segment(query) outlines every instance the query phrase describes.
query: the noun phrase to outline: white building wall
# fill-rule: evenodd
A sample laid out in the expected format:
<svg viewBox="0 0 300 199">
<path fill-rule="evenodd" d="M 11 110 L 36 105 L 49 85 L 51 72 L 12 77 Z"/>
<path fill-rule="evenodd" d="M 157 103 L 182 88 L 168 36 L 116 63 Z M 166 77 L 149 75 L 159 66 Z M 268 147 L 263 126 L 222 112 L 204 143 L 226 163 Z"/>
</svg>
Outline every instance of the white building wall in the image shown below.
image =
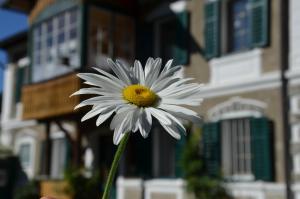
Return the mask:
<svg viewBox="0 0 300 199">
<path fill-rule="evenodd" d="M 3 86 L 2 105 L 1 125 L 2 131 L 0 139 L 0 144 L 7 147 L 11 147 L 13 142 L 12 137 L 12 136 L 9 130 L 6 130 L 5 126 L 10 119 L 11 119 L 14 102 L 15 81 L 15 76 L 16 68 L 17 68 L 16 64 L 11 63 L 7 65 L 7 67 L 4 72 Z"/>
<path fill-rule="evenodd" d="M 300 25 L 300 11 L 299 13 L 300 7 L 300 1 L 298 0 L 291 0 L 290 3 L 290 62 L 291 70 L 300 70 Z"/>
<path fill-rule="evenodd" d="M 177 179 L 160 179 L 156 178 L 148 180 L 134 179 L 119 177 L 117 181 L 117 199 L 139 199 L 143 198 L 148 199 L 155 199 L 159 198 L 164 199 L 196 199 L 192 194 L 187 192 L 186 188 L 186 184 L 185 180 L 179 178 Z M 229 193 L 236 199 L 285 199 L 285 188 L 284 184 L 280 183 L 274 183 L 268 182 L 256 181 L 254 182 L 248 182 L 226 183 L 224 185 Z M 300 196 L 300 185 L 294 185 L 293 189 L 296 195 Z M 134 189 L 135 194 L 132 194 Z M 136 193 L 140 192 L 140 194 Z M 300 199 L 300 197 L 296 198 Z"/>
</svg>

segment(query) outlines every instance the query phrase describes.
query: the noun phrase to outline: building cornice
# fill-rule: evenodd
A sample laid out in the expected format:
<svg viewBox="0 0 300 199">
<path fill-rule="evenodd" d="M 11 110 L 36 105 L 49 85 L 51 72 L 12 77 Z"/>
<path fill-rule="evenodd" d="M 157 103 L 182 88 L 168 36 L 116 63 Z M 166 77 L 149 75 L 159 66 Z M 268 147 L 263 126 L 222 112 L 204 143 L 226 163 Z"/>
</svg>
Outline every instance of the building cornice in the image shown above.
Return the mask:
<svg viewBox="0 0 300 199">
<path fill-rule="evenodd" d="M 281 86 L 280 76 L 280 72 L 279 71 L 275 71 L 273 72 L 261 75 L 259 78 L 254 78 L 250 80 L 237 82 L 236 83 L 218 84 L 206 84 L 202 89 L 202 96 L 206 98 L 210 98 L 222 96 L 231 95 L 239 93 L 244 93 L 256 91 L 261 90 L 272 89 L 277 88 Z"/>
</svg>

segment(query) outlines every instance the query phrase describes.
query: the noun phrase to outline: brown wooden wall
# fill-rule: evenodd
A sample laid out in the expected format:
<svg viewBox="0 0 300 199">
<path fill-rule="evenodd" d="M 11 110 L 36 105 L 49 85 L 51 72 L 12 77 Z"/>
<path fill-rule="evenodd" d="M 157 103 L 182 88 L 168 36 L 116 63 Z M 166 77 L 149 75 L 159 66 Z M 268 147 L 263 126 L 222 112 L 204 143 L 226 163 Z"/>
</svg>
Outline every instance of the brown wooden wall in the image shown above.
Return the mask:
<svg viewBox="0 0 300 199">
<path fill-rule="evenodd" d="M 79 96 L 69 97 L 71 94 L 80 89 L 80 79 L 73 73 L 68 75 L 52 80 L 42 83 L 31 85 L 24 86 L 22 89 L 23 116 L 23 119 L 45 119 L 72 113 L 74 108 L 80 101 Z"/>
</svg>

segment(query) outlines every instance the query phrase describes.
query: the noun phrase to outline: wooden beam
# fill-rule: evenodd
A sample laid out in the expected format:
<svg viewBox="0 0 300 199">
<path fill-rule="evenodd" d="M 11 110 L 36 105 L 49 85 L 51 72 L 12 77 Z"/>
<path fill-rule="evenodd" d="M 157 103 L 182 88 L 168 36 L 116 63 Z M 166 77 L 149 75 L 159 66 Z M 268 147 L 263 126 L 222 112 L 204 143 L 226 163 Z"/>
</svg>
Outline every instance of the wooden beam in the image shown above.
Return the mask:
<svg viewBox="0 0 300 199">
<path fill-rule="evenodd" d="M 72 138 L 70 134 L 63 126 L 60 121 L 54 121 L 55 123 L 64 134 L 67 139 L 71 144 L 72 146 L 74 141 Z"/>
<path fill-rule="evenodd" d="M 48 176 L 50 176 L 51 170 L 51 156 L 52 148 L 52 144 L 50 136 L 50 124 L 48 121 L 46 124 L 46 131 L 45 148 L 45 156 L 46 154 L 45 159 L 45 174 Z"/>
</svg>

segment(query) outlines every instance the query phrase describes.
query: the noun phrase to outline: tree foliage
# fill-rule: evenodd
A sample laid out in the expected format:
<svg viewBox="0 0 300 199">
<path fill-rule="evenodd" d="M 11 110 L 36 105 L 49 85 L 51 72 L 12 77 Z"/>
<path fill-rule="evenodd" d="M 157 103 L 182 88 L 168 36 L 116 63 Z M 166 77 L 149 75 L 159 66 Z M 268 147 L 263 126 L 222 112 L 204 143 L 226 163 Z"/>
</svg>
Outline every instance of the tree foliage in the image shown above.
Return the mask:
<svg viewBox="0 0 300 199">
<path fill-rule="evenodd" d="M 65 179 L 68 183 L 69 185 L 67 191 L 66 189 L 66 193 L 70 194 L 75 199 L 81 199 L 100 198 L 101 188 L 100 176 L 98 172 L 96 172 L 90 177 L 85 176 L 83 171 L 79 169 L 78 169 L 70 168 L 72 169 L 68 169 L 65 173 Z"/>
<path fill-rule="evenodd" d="M 226 190 L 221 183 L 222 181 L 221 176 L 212 178 L 212 177 L 208 175 L 205 169 L 205 164 L 202 157 L 200 140 L 201 138 L 201 132 L 195 132 L 190 135 L 188 139 L 185 147 L 183 151 L 182 162 L 182 168 L 183 166 L 185 180 L 187 181 L 187 187 L 188 191 L 193 193 L 197 199 L 230 199 L 232 198 Z"/>
</svg>

